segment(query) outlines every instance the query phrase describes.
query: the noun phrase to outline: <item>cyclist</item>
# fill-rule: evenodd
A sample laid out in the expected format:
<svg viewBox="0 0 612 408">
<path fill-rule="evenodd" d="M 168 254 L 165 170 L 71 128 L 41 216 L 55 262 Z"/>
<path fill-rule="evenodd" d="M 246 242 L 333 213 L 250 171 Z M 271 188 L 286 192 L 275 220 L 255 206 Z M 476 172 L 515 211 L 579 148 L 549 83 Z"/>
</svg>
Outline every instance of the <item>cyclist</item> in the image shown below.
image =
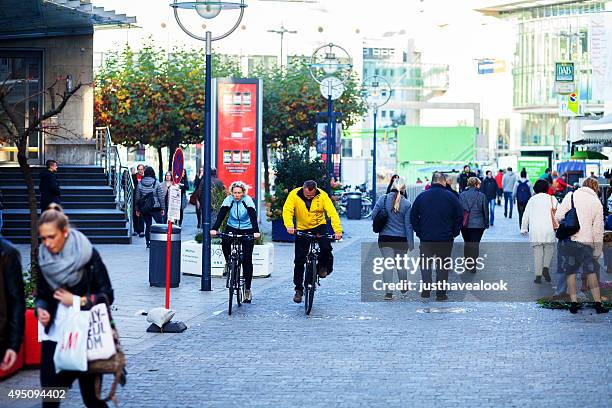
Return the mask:
<svg viewBox="0 0 612 408">
<path fill-rule="evenodd" d="M 251 197 L 247 195 L 247 187 L 242 181 L 235 181 L 230 186 L 230 193 L 223 202 L 216 220 L 210 231 L 211 236 L 215 237 L 220 226 L 227 216 L 227 224 L 224 229 L 224 233 L 244 234 L 248 235 L 253 234 L 254 238 L 258 238 L 260 235 L 257 220 L 256 207 Z M 252 299 L 251 286 L 253 271 L 252 255 L 254 246 L 254 240 L 245 238 L 241 238 L 243 257 L 242 264 L 245 283 L 245 303 L 251 303 Z M 231 240 L 224 237 L 222 240 L 222 245 L 223 253 L 227 263 L 231 252 Z"/>
<path fill-rule="evenodd" d="M 342 231 L 339 216 L 329 196 L 323 191 L 317 188 L 316 181 L 308 180 L 300 187 L 296 188 L 289 193 L 283 208 L 283 221 L 288 233 L 293 235 L 296 231 L 294 224 L 294 216 L 298 231 L 317 234 L 328 234 L 325 214 L 330 218 L 335 237 L 338 241 L 342 236 Z M 301 303 L 303 295 L 304 266 L 310 242 L 304 237 L 296 236 L 294 264 L 294 276 L 295 294 L 292 300 L 296 303 Z M 333 271 L 333 265 L 332 248 L 329 239 L 321 238 L 319 242 L 320 252 L 320 259 L 318 269 L 319 277 L 324 278 Z"/>
</svg>

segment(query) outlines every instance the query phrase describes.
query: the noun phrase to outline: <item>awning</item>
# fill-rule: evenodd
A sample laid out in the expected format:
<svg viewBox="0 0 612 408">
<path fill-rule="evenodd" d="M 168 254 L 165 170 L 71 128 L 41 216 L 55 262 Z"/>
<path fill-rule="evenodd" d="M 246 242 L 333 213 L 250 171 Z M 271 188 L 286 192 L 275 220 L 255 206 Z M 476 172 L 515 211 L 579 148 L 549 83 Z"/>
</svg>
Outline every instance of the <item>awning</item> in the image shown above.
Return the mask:
<svg viewBox="0 0 612 408">
<path fill-rule="evenodd" d="M 94 27 L 107 26 L 130 26 L 136 23 L 136 17 L 129 17 L 124 14 L 118 14 L 114 11 L 108 11 L 101 7 L 94 6 L 89 0 L 0 0 L 0 40 L 62 36 L 93 34 Z"/>
<path fill-rule="evenodd" d="M 611 115 L 607 115 L 602 118 L 587 125 L 582 128 L 582 137 L 578 140 L 577 140 L 572 143 L 581 145 L 586 144 L 597 144 L 605 146 L 612 146 L 612 113 Z"/>
</svg>

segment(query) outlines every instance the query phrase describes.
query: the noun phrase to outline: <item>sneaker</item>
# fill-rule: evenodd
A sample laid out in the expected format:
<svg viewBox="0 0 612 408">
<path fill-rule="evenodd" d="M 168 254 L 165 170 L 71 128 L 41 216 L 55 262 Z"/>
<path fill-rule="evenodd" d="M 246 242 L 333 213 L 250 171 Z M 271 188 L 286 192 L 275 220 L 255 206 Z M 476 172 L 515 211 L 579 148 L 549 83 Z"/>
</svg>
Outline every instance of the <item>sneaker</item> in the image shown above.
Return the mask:
<svg viewBox="0 0 612 408">
<path fill-rule="evenodd" d="M 318 268 L 318 275 L 320 278 L 324 278 L 328 275 L 327 270 L 328 269 L 324 266 L 322 266 Z"/>
<path fill-rule="evenodd" d="M 542 275 L 544 278 L 546 282 L 551 282 L 551 277 L 549 272 L 549 268 L 545 267 L 542 270 Z"/>
<path fill-rule="evenodd" d="M 143 233 L 139 233 L 139 237 L 141 238 L 145 237 L 145 234 Z"/>
<path fill-rule="evenodd" d="M 149 249 L 150 247 L 150 242 L 147 242 L 146 244 L 146 248 Z"/>
<path fill-rule="evenodd" d="M 430 291 L 428 290 L 423 290 L 420 295 L 423 298 L 430 298 Z"/>
<path fill-rule="evenodd" d="M 137 232 L 133 232 L 132 235 L 133 236 L 138 236 L 138 233 Z"/>
<path fill-rule="evenodd" d="M 384 300 L 392 300 L 393 298 L 393 294 L 391 292 L 387 292 L 384 296 Z"/>
<path fill-rule="evenodd" d="M 436 301 L 444 301 L 448 300 L 448 296 L 444 293 L 438 293 L 436 296 Z"/>
<path fill-rule="evenodd" d="M 578 312 L 579 307 L 577 302 L 571 302 L 570 307 L 569 309 L 570 313 L 575 314 Z"/>
<path fill-rule="evenodd" d="M 294 295 L 293 300 L 295 303 L 300 303 L 302 302 L 303 292 L 302 290 L 296 290 Z"/>
<path fill-rule="evenodd" d="M 536 276 L 535 281 L 534 279 L 534 283 L 539 284 L 541 284 L 541 279 L 542 277 L 540 276 Z"/>
<path fill-rule="evenodd" d="M 603 306 L 601 302 L 596 302 L 594 303 L 594 307 L 595 309 L 597 314 L 601 314 L 608 313 L 609 311 L 608 309 Z"/>
<path fill-rule="evenodd" d="M 252 294 L 251 290 L 247 290 L 249 289 L 245 290 L 244 298 L 243 302 L 246 303 L 251 303 L 252 299 Z"/>
</svg>

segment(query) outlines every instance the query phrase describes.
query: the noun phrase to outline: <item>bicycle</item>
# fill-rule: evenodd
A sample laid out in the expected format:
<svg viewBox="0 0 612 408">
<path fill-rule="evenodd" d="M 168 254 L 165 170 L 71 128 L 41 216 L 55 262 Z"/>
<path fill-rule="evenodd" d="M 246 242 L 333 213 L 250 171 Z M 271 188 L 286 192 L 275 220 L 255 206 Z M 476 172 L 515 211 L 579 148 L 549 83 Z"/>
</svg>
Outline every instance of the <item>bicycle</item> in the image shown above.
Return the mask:
<svg viewBox="0 0 612 408">
<path fill-rule="evenodd" d="M 244 283 L 244 279 L 241 275 L 242 257 L 243 257 L 242 248 L 242 238 L 250 239 L 254 239 L 254 235 L 250 234 L 242 234 L 224 233 L 218 232 L 217 236 L 227 238 L 231 240 L 231 250 L 229 259 L 225 266 L 226 278 L 226 287 L 229 293 L 228 308 L 228 315 L 232 314 L 233 295 L 236 294 L 237 307 L 241 306 L 244 295 L 245 288 Z"/>
<path fill-rule="evenodd" d="M 319 276 L 317 272 L 317 262 L 320 254 L 319 239 L 322 238 L 327 238 L 334 241 L 336 236 L 327 234 L 315 234 L 296 231 L 296 235 L 304 237 L 309 240 L 309 248 L 306 256 L 304 282 L 304 306 L 306 315 L 310 314 L 312 308 L 316 286 L 320 286 Z"/>
</svg>

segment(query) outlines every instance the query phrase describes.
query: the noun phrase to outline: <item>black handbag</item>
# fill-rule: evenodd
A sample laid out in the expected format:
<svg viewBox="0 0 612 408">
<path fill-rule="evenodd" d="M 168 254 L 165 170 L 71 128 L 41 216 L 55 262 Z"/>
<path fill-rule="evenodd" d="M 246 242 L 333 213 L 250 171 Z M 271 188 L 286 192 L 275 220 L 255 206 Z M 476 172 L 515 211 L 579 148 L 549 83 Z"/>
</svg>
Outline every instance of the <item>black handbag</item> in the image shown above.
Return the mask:
<svg viewBox="0 0 612 408">
<path fill-rule="evenodd" d="M 573 198 L 574 193 L 572 193 L 571 198 L 571 203 L 572 207 L 566 214 L 564 220 L 560 221 L 559 226 L 556 232 L 557 239 L 562 240 L 566 239 L 577 233 L 580 229 L 580 226 Z"/>
<path fill-rule="evenodd" d="M 384 228 L 387 222 L 388 218 L 388 213 L 386 207 L 386 203 L 387 195 L 385 195 L 383 205 L 380 210 L 376 215 L 373 220 L 373 224 L 372 225 L 374 234 L 375 233 L 380 233 Z"/>
</svg>

